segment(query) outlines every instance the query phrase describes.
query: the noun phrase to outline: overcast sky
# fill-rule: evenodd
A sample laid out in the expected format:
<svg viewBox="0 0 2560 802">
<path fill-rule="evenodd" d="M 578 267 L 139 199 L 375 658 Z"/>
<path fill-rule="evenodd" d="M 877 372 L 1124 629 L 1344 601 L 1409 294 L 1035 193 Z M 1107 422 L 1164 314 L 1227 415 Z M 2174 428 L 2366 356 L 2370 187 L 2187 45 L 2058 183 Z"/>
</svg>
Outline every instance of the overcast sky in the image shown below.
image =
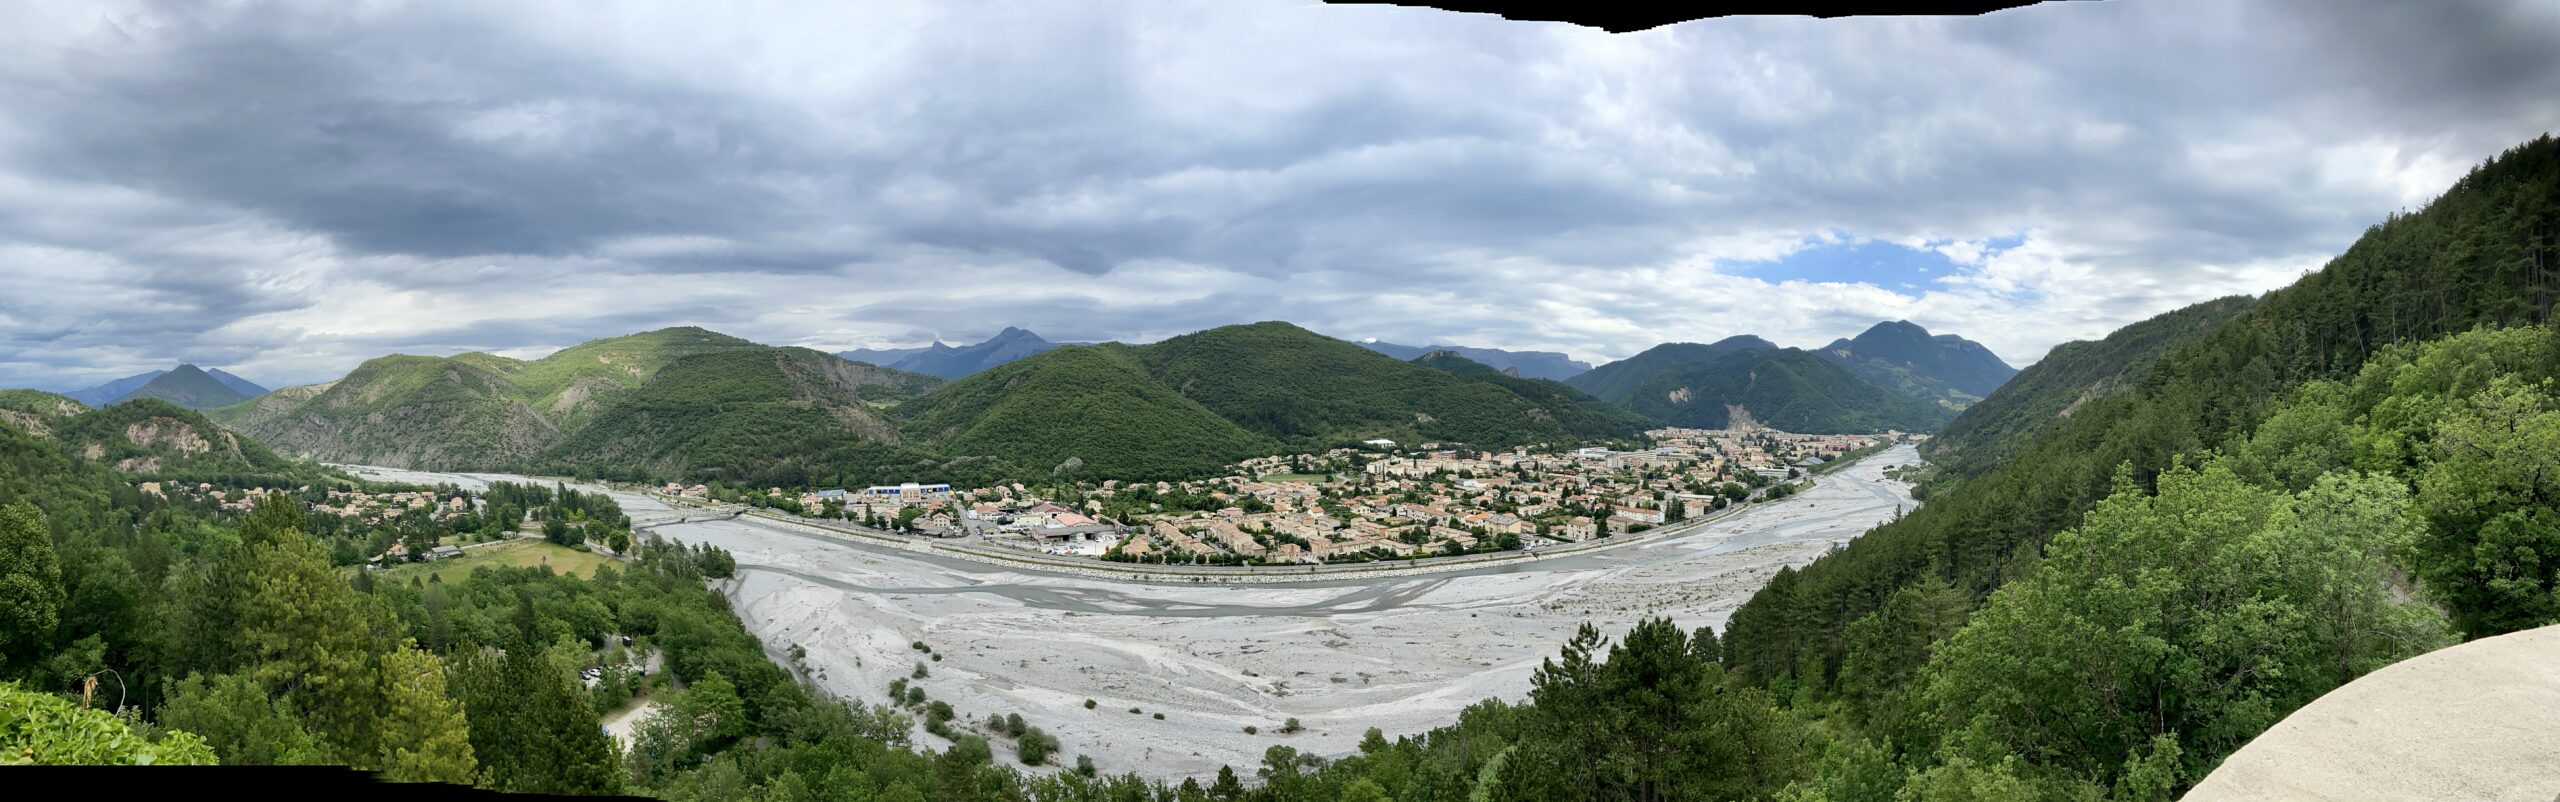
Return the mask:
<svg viewBox="0 0 2560 802">
<path fill-rule="evenodd" d="M 488 350 L 527 358 L 587 339 L 683 324 L 826 350 L 976 341 L 1014 324 L 1056 340 L 1143 342 L 1226 323 L 1281 319 L 1344 338 L 1562 351 L 1595 364 L 1666 342 L 1752 333 L 1808 348 L 1894 318 L 1979 340 L 2016 365 L 2178 305 L 2279 287 L 2320 265 L 2389 212 L 2421 206 L 2477 162 L 2560 125 L 2560 3 L 2120 1 L 2036 6 L 1977 18 L 1718 19 L 1629 34 L 1436 11 L 1275 1 L 959 3 L 330 2 L 0 4 L 0 386 L 77 387 L 187 360 L 277 386 L 329 380 L 374 355 Z"/>
</svg>

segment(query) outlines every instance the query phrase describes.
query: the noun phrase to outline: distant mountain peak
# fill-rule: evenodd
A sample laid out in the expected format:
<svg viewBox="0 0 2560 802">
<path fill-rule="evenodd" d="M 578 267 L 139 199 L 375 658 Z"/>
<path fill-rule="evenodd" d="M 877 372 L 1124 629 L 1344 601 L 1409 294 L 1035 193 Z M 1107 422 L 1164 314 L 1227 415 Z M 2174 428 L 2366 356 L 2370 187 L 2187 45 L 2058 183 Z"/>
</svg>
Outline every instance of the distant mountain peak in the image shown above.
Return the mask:
<svg viewBox="0 0 2560 802">
<path fill-rule="evenodd" d="M 117 403 L 142 398 L 155 398 L 193 409 L 203 409 L 227 405 L 246 400 L 250 397 L 192 364 L 182 364 L 151 379 L 113 402 Z"/>
<path fill-rule="evenodd" d="M 1401 345 L 1372 338 L 1365 338 L 1352 343 L 1369 350 L 1407 361 L 1413 361 L 1434 353 L 1446 352 L 1499 371 L 1510 372 L 1519 377 L 1562 381 L 1589 371 L 1591 366 L 1560 353 L 1541 351 L 1514 351 L 1453 345 L 1437 342 L 1424 346 Z"/>
<path fill-rule="evenodd" d="M 1985 396 L 2018 372 L 1980 344 L 1953 334 L 1933 335 L 1925 328 L 1906 319 L 1878 322 L 1855 337 L 1836 341 L 1822 350 L 1822 354 L 1862 377 L 1913 397 L 1935 397 L 1960 406 Z"/>
<path fill-rule="evenodd" d="M 876 349 L 857 349 L 836 353 L 841 358 L 909 372 L 922 373 L 948 379 L 957 379 L 1023 357 L 1053 349 L 1059 344 L 1047 341 L 1030 331 L 1016 326 L 1007 326 L 996 335 L 976 344 L 955 345 L 944 342 L 937 336 L 927 347 Z"/>
</svg>

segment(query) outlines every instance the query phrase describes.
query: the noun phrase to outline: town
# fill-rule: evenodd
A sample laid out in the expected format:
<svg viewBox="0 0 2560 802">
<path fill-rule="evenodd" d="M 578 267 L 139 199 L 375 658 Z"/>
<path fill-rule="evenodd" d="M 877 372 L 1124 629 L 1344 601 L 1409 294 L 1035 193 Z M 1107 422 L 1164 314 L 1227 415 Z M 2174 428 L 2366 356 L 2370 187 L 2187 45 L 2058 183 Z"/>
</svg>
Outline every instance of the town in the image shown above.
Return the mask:
<svg viewBox="0 0 2560 802">
<path fill-rule="evenodd" d="M 1641 449 L 1522 447 L 1493 452 L 1431 442 L 1409 449 L 1383 438 L 1321 453 L 1259 457 L 1236 464 L 1227 475 L 1187 481 L 1131 483 L 1114 480 L 1038 490 L 1020 483 L 975 489 L 916 483 L 789 493 L 778 487 L 739 500 L 813 517 L 848 520 L 874 527 L 1070 556 L 1157 564 L 1246 565 L 1348 563 L 1540 548 L 1638 532 L 1705 516 L 1739 503 L 1785 497 L 1806 473 L 1832 461 L 1927 437 L 1915 434 L 1807 435 L 1760 428 L 1719 430 L 1662 428 L 1645 433 L 1652 447 Z M 670 484 L 657 491 L 678 498 L 707 499 L 719 495 L 711 486 Z"/>
</svg>

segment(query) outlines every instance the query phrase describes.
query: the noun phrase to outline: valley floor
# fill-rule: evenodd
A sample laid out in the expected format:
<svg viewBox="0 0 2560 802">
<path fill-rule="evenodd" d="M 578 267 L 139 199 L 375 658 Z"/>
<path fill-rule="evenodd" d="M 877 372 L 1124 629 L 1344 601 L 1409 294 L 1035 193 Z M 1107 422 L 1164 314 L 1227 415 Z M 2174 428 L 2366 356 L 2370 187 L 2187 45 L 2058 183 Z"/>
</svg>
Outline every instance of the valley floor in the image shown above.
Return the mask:
<svg viewBox="0 0 2560 802">
<path fill-rule="evenodd" d="M 1059 740 L 1064 763 L 1089 754 L 1104 773 L 1131 771 L 1154 778 L 1212 777 L 1222 764 L 1248 774 L 1274 743 L 1330 757 L 1352 752 L 1366 727 L 1378 727 L 1393 738 L 1453 722 L 1460 709 L 1489 697 L 1524 698 L 1532 672 L 1586 621 L 1615 636 L 1641 617 L 1664 616 L 1685 628 L 1717 626 L 1783 565 L 1799 565 L 1916 505 L 1904 485 L 1883 478 L 1883 470 L 1918 459 L 1906 444 L 1825 477 L 1811 490 L 1675 537 L 1598 553 L 1408 578 L 1284 585 L 1186 587 L 1037 574 L 785 529 L 750 518 L 669 525 L 653 530 L 673 540 L 716 544 L 736 556 L 740 574 L 731 591 L 739 615 L 776 656 L 801 645 L 815 681 L 838 696 L 879 703 L 892 683 L 923 663 L 931 676 L 913 682 L 969 719 L 1018 713 Z M 403 481 L 472 481 L 502 478 L 367 470 L 367 474 Z M 636 521 L 667 509 L 645 495 L 613 493 Z M 919 639 L 943 657 L 937 662 L 910 647 Z M 1278 732 L 1294 716 L 1306 729 L 1293 735 Z M 1011 759 L 1010 743 L 993 738 L 1001 759 Z"/>
</svg>

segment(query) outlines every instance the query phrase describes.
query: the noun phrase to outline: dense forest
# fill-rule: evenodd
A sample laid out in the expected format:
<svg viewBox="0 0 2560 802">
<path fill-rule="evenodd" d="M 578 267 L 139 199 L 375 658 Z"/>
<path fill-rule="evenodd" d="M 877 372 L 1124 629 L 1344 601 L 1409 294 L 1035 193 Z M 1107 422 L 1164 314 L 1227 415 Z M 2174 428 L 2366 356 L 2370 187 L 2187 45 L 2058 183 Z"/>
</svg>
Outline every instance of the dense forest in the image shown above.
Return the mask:
<svg viewBox="0 0 2560 802">
<path fill-rule="evenodd" d="M 1624 402 L 1629 409 L 1667 425 L 1721 430 L 1737 423 L 1732 410 L 1739 408 L 1758 424 L 1790 432 L 1817 434 L 1868 433 L 1890 430 L 1933 431 L 1955 415 L 1944 407 L 1903 396 L 1874 384 L 1817 355 L 1797 349 L 1740 351 L 1665 370 L 1646 381 Z"/>
<path fill-rule="evenodd" d="M 1645 429 L 1646 421 L 1560 384 L 1484 371 L 1451 371 L 1403 361 L 1284 323 L 1269 322 L 1212 329 L 1145 345 L 1068 346 L 1014 361 L 963 379 L 894 410 L 912 442 L 949 454 L 982 456 L 1023 466 L 1040 479 L 1054 474 L 1149 480 L 1204 475 L 1249 455 L 1343 447 L 1374 436 L 1416 443 L 1437 441 L 1491 447 L 1629 437 Z"/>
</svg>

